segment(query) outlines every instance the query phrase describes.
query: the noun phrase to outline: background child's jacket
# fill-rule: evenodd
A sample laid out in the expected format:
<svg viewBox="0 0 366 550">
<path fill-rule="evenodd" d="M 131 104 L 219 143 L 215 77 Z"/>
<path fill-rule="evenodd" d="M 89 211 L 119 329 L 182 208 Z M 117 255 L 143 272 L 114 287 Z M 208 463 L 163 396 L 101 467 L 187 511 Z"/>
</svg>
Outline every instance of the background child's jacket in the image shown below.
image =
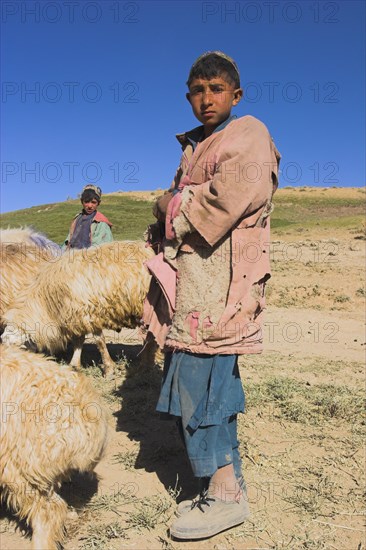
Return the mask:
<svg viewBox="0 0 366 550">
<path fill-rule="evenodd" d="M 111 230 L 112 224 L 101 212 L 97 211 L 95 216 L 91 224 L 91 231 L 90 235 L 91 245 L 89 246 L 96 246 L 104 243 L 113 241 L 113 236 Z M 70 230 L 68 235 L 61 248 L 66 248 L 68 247 L 75 228 L 77 218 L 83 213 L 78 213 L 74 218 L 71 223 Z"/>
</svg>

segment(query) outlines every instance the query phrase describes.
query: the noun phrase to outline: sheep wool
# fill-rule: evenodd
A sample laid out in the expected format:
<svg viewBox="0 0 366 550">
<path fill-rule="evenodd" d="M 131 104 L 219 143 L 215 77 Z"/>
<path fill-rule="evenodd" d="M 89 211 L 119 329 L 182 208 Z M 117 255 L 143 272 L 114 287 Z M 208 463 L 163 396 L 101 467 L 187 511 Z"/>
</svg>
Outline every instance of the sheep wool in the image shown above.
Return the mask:
<svg viewBox="0 0 366 550">
<path fill-rule="evenodd" d="M 1 498 L 20 518 L 25 520 L 33 530 L 32 545 L 33 550 L 55 550 L 64 538 L 64 525 L 67 507 L 65 502 L 56 491 L 62 481 L 68 479 L 73 471 L 92 471 L 101 458 L 106 448 L 108 433 L 108 413 L 86 377 L 73 371 L 70 367 L 58 364 L 39 355 L 10 346 L 1 345 L 0 349 L 1 357 L 1 397 L 0 476 Z"/>
<path fill-rule="evenodd" d="M 42 234 L 36 232 L 30 228 L 20 228 L 18 229 L 10 229 L 0 230 L 0 260 L 1 274 L 0 297 L 0 328 L 4 329 L 3 315 L 9 308 L 11 303 L 21 290 L 25 289 L 34 279 L 36 275 L 46 263 L 57 261 L 61 253 L 61 249 L 56 244 L 49 240 Z"/>
<path fill-rule="evenodd" d="M 114 365 L 108 353 L 102 333 L 103 329 L 119 330 L 123 327 L 130 328 L 138 328 L 142 316 L 143 304 L 150 282 L 150 275 L 143 263 L 155 254 L 144 242 L 130 241 L 116 241 L 95 247 L 79 250 L 70 249 L 56 261 L 43 266 L 32 284 L 18 295 L 4 316 L 7 327 L 3 336 L 3 342 L 19 344 L 29 340 L 35 343 L 39 350 L 46 350 L 53 354 L 66 349 L 68 343 L 72 342 L 75 350 L 71 364 L 79 369 L 81 350 L 85 335 L 92 333 L 101 352 L 106 375 L 112 370 Z"/>
</svg>

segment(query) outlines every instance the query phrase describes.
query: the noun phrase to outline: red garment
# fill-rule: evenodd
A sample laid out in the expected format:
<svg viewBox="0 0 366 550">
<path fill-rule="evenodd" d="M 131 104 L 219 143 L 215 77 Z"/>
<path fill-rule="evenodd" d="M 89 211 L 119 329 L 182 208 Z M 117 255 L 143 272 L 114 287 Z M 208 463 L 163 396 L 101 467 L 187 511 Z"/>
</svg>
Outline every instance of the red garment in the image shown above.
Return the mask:
<svg viewBox="0 0 366 550">
<path fill-rule="evenodd" d="M 99 222 L 104 222 L 110 226 L 111 228 L 113 225 L 101 212 L 97 211 L 95 217 L 94 216 L 94 221 Z"/>
<path fill-rule="evenodd" d="M 175 218 L 177 204 L 171 204 L 169 223 L 174 224 L 178 235 L 178 224 L 182 218 L 189 221 L 187 232 L 181 236 L 182 242 L 169 242 L 170 246 L 176 246 L 176 265 L 178 271 L 176 309 L 169 319 L 168 309 L 162 307 L 163 293 L 159 296 L 151 289 L 147 299 L 144 318 L 145 325 L 157 338 L 158 342 L 164 341 L 167 348 L 207 354 L 236 354 L 257 353 L 262 351 L 262 326 L 265 303 L 264 291 L 266 282 L 270 277 L 270 260 L 269 256 L 270 230 L 269 216 L 271 209 L 272 196 L 278 185 L 277 179 L 280 156 L 264 124 L 250 115 L 232 121 L 224 128 L 198 143 L 194 152 L 186 134 L 178 137 L 183 147 L 183 155 L 172 188 L 177 189 L 183 181 L 182 174 L 186 174 L 191 184 L 184 188 L 178 214 Z M 156 305 L 160 307 L 156 316 Z"/>
</svg>

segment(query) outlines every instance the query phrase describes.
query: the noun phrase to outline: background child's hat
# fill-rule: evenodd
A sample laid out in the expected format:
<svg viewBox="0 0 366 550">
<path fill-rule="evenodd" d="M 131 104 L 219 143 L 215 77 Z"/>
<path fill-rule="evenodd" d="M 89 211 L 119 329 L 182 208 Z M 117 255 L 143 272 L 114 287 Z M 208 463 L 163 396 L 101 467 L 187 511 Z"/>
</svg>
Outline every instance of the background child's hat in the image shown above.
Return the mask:
<svg viewBox="0 0 366 550">
<path fill-rule="evenodd" d="M 82 188 L 82 194 L 84 191 L 91 190 L 96 194 L 99 199 L 101 199 L 102 191 L 100 187 L 92 185 L 93 184 L 88 184 Z"/>
</svg>

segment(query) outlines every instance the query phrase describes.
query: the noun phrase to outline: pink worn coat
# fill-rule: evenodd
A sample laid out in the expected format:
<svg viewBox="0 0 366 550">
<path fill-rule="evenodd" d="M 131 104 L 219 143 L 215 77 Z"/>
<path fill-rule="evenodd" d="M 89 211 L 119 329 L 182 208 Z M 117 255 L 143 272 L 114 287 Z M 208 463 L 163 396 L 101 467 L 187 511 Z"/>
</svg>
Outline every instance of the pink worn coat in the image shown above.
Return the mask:
<svg viewBox="0 0 366 550">
<path fill-rule="evenodd" d="M 175 268 L 163 268 L 164 276 L 159 278 L 159 269 L 152 270 L 154 277 L 145 305 L 144 322 L 161 347 L 208 354 L 257 353 L 262 352 L 262 315 L 265 304 L 265 284 L 270 276 L 269 244 L 270 236 L 269 214 L 272 208 L 272 196 L 278 185 L 278 168 L 280 156 L 264 124 L 250 115 L 232 121 L 224 128 L 197 144 L 195 151 L 188 139 L 190 132 L 177 136 L 182 145 L 183 155 L 172 187 L 177 189 L 183 177 L 185 184 L 181 196 L 180 207 L 168 210 L 168 216 L 173 211 L 174 217 L 167 220 L 174 228 L 177 237 L 165 243 L 164 256 Z M 164 285 L 168 278 L 170 287 L 175 286 L 175 297 L 167 301 Z"/>
</svg>

